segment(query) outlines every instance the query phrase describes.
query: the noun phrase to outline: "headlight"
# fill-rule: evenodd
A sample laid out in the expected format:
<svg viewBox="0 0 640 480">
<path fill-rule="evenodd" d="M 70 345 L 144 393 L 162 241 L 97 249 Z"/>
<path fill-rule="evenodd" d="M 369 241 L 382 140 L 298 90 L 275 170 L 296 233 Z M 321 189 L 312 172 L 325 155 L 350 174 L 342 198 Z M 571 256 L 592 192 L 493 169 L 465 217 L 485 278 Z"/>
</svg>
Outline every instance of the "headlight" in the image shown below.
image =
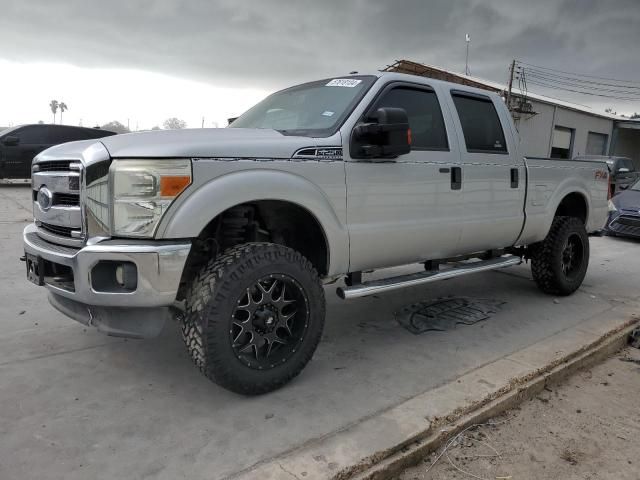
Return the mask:
<svg viewBox="0 0 640 480">
<path fill-rule="evenodd" d="M 111 166 L 111 171 L 113 190 L 113 225 L 112 232 L 114 236 L 135 237 L 152 237 L 158 224 L 166 210 L 176 197 L 190 185 L 192 177 L 190 159 L 160 159 L 158 160 L 114 160 Z"/>
<path fill-rule="evenodd" d="M 609 199 L 608 204 L 608 211 L 611 212 L 615 212 L 618 210 L 617 208 L 611 199 Z"/>
</svg>

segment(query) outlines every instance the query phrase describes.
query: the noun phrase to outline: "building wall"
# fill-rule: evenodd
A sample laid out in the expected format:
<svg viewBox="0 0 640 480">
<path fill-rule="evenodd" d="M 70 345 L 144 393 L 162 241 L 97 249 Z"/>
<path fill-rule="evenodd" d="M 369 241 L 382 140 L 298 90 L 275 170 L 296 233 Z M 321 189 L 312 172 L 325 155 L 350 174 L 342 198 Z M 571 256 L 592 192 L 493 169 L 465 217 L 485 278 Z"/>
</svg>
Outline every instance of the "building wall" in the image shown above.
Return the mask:
<svg viewBox="0 0 640 480">
<path fill-rule="evenodd" d="M 548 157 L 550 152 L 550 144 L 554 113 L 554 106 L 539 102 L 531 101 L 533 111 L 538 113 L 533 116 L 520 114 L 520 118 L 514 120 L 521 139 L 521 151 L 523 155 L 531 157 Z"/>
<path fill-rule="evenodd" d="M 543 157 L 550 157 L 552 133 L 555 126 L 564 127 L 574 130 L 573 139 L 572 157 L 586 154 L 588 132 L 592 132 L 607 135 L 607 152 L 610 144 L 613 127 L 613 120 L 595 116 L 562 107 L 531 100 L 533 111 L 538 113 L 533 116 L 515 113 L 521 118 L 516 118 L 516 126 L 521 138 L 521 149 L 524 156 Z"/>
<path fill-rule="evenodd" d="M 594 116 L 560 107 L 558 107 L 556 114 L 555 125 L 564 127 L 574 129 L 574 137 L 572 153 L 572 157 L 587 154 L 586 149 L 588 132 L 598 133 L 607 135 L 607 147 L 604 152 L 607 152 L 611 140 L 611 136 L 613 128 L 613 120 Z"/>
</svg>

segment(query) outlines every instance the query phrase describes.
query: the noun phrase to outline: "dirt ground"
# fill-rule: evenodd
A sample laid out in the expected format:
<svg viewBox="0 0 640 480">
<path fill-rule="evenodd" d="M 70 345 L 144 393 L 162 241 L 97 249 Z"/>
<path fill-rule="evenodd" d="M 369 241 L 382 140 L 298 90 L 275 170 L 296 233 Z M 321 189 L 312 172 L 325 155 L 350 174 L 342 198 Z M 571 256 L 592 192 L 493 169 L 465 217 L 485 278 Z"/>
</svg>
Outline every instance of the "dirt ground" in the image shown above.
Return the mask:
<svg viewBox="0 0 640 480">
<path fill-rule="evenodd" d="M 510 479 L 554 479 L 634 479 L 640 479 L 640 349 L 628 348 L 601 364 L 579 373 L 562 384 L 547 390 L 519 407 L 491 420 L 487 424 L 473 428 L 456 437 L 446 446 L 433 453 L 417 466 L 405 471 L 397 480 L 438 479 Z"/>
</svg>

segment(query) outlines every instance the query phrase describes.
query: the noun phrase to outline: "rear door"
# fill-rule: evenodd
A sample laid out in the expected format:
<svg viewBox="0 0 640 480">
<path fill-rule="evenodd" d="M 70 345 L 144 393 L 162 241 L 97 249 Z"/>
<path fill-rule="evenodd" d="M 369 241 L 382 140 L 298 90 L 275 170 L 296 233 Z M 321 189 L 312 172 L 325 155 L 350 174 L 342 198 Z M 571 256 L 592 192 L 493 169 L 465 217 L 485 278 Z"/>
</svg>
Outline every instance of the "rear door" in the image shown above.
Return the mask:
<svg viewBox="0 0 640 480">
<path fill-rule="evenodd" d="M 12 146 L 3 145 L 4 155 L 5 178 L 17 179 L 24 178 L 30 178 L 31 174 L 31 164 L 34 157 L 43 150 L 52 145 L 48 137 L 48 125 L 29 125 L 16 130 L 10 133 L 19 139 L 18 145 Z"/>
<path fill-rule="evenodd" d="M 407 112 L 412 136 L 411 152 L 386 162 L 356 160 L 346 156 L 347 202 L 347 214 L 350 237 L 350 270 L 355 271 L 410 263 L 449 256 L 456 252 L 460 231 L 455 212 L 462 204 L 462 194 L 458 188 L 452 188 L 451 175 L 459 165 L 458 143 L 451 122 L 450 111 L 441 107 L 437 92 L 429 86 L 404 82 L 393 82 L 383 88 L 368 107 L 361 121 L 378 108 L 385 107 L 403 108 Z M 351 132 L 347 131 L 343 136 L 346 153 Z"/>
<path fill-rule="evenodd" d="M 518 150 L 510 125 L 509 114 L 504 106 L 494 104 L 495 97 L 463 91 L 452 90 L 449 98 L 455 119 L 455 124 L 461 139 L 462 188 L 464 199 L 464 210 L 460 218 L 462 233 L 460 241 L 460 250 L 467 253 L 510 246 L 515 243 L 521 232 L 524 221 L 524 204 L 526 188 L 526 178 L 524 160 L 519 157 Z"/>
</svg>

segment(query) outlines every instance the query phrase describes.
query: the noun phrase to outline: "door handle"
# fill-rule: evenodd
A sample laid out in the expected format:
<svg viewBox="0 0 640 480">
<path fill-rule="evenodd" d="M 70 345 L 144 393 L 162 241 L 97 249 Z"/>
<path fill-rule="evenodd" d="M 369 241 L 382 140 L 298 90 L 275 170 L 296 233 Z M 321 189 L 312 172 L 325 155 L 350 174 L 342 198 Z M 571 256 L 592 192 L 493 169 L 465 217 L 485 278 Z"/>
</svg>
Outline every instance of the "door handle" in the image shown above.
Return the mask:
<svg viewBox="0 0 640 480">
<path fill-rule="evenodd" d="M 512 168 L 510 171 L 510 176 L 511 188 L 518 188 L 519 186 L 519 172 L 518 168 Z"/>
<path fill-rule="evenodd" d="M 454 190 L 460 190 L 462 185 L 462 171 L 461 167 L 452 167 L 451 170 L 451 189 Z"/>
</svg>

